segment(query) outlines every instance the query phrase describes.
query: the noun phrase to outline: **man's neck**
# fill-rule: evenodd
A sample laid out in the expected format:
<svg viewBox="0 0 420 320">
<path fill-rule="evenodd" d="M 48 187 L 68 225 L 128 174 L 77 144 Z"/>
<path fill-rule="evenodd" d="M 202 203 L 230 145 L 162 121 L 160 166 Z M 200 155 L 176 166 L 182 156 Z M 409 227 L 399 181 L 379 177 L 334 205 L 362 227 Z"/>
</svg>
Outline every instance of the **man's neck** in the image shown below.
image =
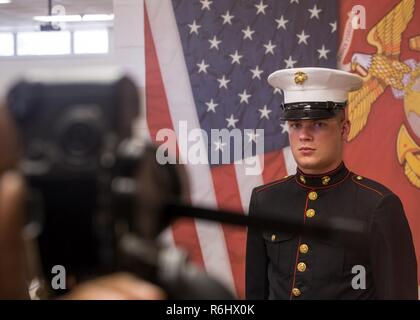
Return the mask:
<svg viewBox="0 0 420 320">
<path fill-rule="evenodd" d="M 313 175 L 321 175 L 328 172 L 332 171 L 339 167 L 343 161 L 341 158 L 339 161 L 336 161 L 330 165 L 320 168 L 304 168 L 298 165 L 299 170 L 304 174 Z"/>
</svg>

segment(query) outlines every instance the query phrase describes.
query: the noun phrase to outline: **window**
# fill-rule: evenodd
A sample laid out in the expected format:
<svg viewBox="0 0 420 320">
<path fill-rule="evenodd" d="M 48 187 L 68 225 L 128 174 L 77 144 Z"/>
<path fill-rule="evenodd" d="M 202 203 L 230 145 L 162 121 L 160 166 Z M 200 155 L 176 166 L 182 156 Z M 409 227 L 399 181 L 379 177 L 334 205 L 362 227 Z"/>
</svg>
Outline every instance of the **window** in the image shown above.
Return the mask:
<svg viewBox="0 0 420 320">
<path fill-rule="evenodd" d="M 55 32 L 48 31 L 50 32 L 21 32 L 17 34 L 17 55 L 50 55 L 71 54 L 71 36 L 70 32 L 66 31 Z"/>
<path fill-rule="evenodd" d="M 13 34 L 11 33 L 0 33 L 0 56 L 13 56 L 14 54 L 14 41 Z"/>
<path fill-rule="evenodd" d="M 97 54 L 106 53 L 109 51 L 108 32 L 107 30 L 85 30 L 81 31 L 74 31 L 74 41 L 73 46 L 74 44 L 74 54 Z"/>
<path fill-rule="evenodd" d="M 109 29 L 83 29 L 85 30 L 63 31 L 33 31 L 29 32 L 23 31 L 15 33 L 0 32 L 0 56 L 29 56 L 34 55 L 38 56 L 61 55 L 96 54 L 105 54 L 110 51 L 109 42 Z M 16 50 L 15 47 L 15 40 L 16 42 Z"/>
</svg>

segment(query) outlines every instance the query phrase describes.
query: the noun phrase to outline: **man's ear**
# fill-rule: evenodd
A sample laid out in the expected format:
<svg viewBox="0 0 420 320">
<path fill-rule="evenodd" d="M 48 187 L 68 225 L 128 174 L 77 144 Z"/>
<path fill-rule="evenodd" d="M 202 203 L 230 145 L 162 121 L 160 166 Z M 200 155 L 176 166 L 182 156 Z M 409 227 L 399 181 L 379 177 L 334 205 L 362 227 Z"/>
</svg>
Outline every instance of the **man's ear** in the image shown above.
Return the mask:
<svg viewBox="0 0 420 320">
<path fill-rule="evenodd" d="M 346 118 L 343 122 L 341 134 L 341 137 L 342 141 L 346 142 L 348 140 L 348 136 L 350 131 L 351 124 L 349 120 L 347 119 Z"/>
</svg>

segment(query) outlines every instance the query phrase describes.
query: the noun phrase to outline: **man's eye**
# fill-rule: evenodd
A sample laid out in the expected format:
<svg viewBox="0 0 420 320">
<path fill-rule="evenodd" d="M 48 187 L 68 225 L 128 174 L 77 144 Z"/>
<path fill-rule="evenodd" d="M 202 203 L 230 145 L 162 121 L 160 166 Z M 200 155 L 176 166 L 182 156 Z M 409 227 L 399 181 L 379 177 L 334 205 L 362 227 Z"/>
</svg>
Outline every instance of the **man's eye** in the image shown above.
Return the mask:
<svg viewBox="0 0 420 320">
<path fill-rule="evenodd" d="M 290 126 L 291 128 L 296 129 L 300 128 L 301 126 L 301 124 L 297 123 L 291 123 Z"/>
<path fill-rule="evenodd" d="M 327 125 L 323 122 L 317 122 L 313 125 L 317 128 L 322 128 L 326 126 Z"/>
</svg>

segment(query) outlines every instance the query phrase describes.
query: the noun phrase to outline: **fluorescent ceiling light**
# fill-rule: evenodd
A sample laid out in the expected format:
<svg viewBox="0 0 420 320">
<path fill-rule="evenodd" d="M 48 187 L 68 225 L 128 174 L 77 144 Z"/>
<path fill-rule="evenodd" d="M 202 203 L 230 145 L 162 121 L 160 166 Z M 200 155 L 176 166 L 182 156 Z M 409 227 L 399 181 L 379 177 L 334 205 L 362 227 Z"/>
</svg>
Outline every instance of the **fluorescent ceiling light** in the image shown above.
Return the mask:
<svg viewBox="0 0 420 320">
<path fill-rule="evenodd" d="M 11 3 L 11 0 L 0 0 L 0 4 L 6 4 Z"/>
<path fill-rule="evenodd" d="M 110 21 L 114 20 L 114 15 L 112 14 L 106 15 L 108 14 L 90 14 L 86 15 L 83 15 L 82 17 L 82 21 Z"/>
<path fill-rule="evenodd" d="M 53 15 L 51 16 L 36 16 L 35 15 L 34 20 L 44 22 L 78 22 L 82 21 L 82 19 L 80 15 Z"/>
<path fill-rule="evenodd" d="M 108 15 L 106 14 L 89 14 L 87 15 L 62 15 L 40 16 L 36 16 L 35 15 L 34 20 L 44 22 L 85 22 L 106 21 L 111 21 L 115 18 L 113 14 Z"/>
</svg>

